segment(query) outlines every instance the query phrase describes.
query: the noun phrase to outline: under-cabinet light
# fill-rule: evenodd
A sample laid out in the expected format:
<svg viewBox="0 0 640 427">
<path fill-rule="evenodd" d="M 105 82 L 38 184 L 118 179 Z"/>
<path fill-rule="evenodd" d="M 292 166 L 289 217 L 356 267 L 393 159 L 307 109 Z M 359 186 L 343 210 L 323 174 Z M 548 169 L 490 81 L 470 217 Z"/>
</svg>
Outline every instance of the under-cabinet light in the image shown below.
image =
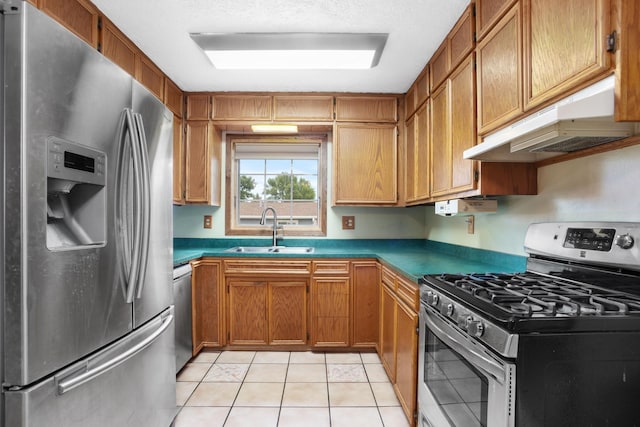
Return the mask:
<svg viewBox="0 0 640 427">
<path fill-rule="evenodd" d="M 213 33 L 191 33 L 191 37 L 202 49 L 216 68 L 221 69 L 367 69 L 377 65 L 388 36 L 382 33 L 233 33 L 229 34 Z"/>
<path fill-rule="evenodd" d="M 252 131 L 256 133 L 297 133 L 298 129 L 297 125 L 285 124 L 255 124 L 251 125 Z"/>
</svg>

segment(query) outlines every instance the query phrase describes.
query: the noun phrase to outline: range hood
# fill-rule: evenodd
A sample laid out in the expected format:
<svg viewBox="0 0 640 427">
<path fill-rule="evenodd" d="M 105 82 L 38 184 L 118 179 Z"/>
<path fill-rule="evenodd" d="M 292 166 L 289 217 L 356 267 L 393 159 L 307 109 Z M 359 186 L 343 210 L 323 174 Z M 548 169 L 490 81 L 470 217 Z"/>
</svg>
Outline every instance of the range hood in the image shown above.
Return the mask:
<svg viewBox="0 0 640 427">
<path fill-rule="evenodd" d="M 463 152 L 463 158 L 489 161 L 532 162 L 625 138 L 634 134 L 636 124 L 631 122 L 615 122 L 613 118 L 614 112 L 614 99 L 615 77 L 612 75 L 548 107 L 495 132 L 484 137 L 481 143 Z"/>
</svg>

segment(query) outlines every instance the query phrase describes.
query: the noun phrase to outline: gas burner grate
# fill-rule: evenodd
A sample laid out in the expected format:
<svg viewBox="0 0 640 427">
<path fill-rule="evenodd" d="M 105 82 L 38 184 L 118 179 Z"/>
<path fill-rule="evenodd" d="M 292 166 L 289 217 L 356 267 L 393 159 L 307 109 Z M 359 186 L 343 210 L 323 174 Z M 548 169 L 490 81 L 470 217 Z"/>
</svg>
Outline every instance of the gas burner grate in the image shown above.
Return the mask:
<svg viewBox="0 0 640 427">
<path fill-rule="evenodd" d="M 633 314 L 640 315 L 640 298 L 622 293 L 609 291 L 588 285 L 539 275 L 534 273 L 527 272 L 515 274 L 470 274 L 466 275 L 446 274 L 439 276 L 440 281 L 453 290 L 467 294 L 470 299 L 482 302 L 510 315 L 518 317 L 566 317 L 622 315 Z"/>
</svg>

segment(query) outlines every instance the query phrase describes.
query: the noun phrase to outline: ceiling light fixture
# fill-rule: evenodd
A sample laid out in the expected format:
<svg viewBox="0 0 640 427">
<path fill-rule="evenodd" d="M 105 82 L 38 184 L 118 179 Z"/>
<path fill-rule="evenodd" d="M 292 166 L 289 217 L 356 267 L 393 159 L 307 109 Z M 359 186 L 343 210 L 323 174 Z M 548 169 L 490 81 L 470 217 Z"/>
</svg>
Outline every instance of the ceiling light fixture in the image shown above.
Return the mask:
<svg viewBox="0 0 640 427">
<path fill-rule="evenodd" d="M 287 124 L 253 124 L 251 126 L 253 133 L 297 133 L 298 129 L 297 125 Z"/>
<path fill-rule="evenodd" d="M 367 69 L 377 66 L 388 36 L 384 33 L 190 33 L 191 37 L 205 53 L 216 68 L 221 69 Z"/>
</svg>

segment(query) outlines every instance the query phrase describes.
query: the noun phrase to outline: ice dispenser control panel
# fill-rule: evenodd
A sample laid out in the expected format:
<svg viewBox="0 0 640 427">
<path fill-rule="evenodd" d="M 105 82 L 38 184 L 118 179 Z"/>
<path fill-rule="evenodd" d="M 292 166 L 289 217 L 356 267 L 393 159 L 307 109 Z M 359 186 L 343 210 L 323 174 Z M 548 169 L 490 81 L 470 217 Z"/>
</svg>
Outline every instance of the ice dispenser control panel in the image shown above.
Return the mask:
<svg viewBox="0 0 640 427">
<path fill-rule="evenodd" d="M 84 183 L 99 185 L 105 185 L 106 155 L 102 152 L 57 138 L 51 137 L 48 141 L 48 177 Z"/>
</svg>

